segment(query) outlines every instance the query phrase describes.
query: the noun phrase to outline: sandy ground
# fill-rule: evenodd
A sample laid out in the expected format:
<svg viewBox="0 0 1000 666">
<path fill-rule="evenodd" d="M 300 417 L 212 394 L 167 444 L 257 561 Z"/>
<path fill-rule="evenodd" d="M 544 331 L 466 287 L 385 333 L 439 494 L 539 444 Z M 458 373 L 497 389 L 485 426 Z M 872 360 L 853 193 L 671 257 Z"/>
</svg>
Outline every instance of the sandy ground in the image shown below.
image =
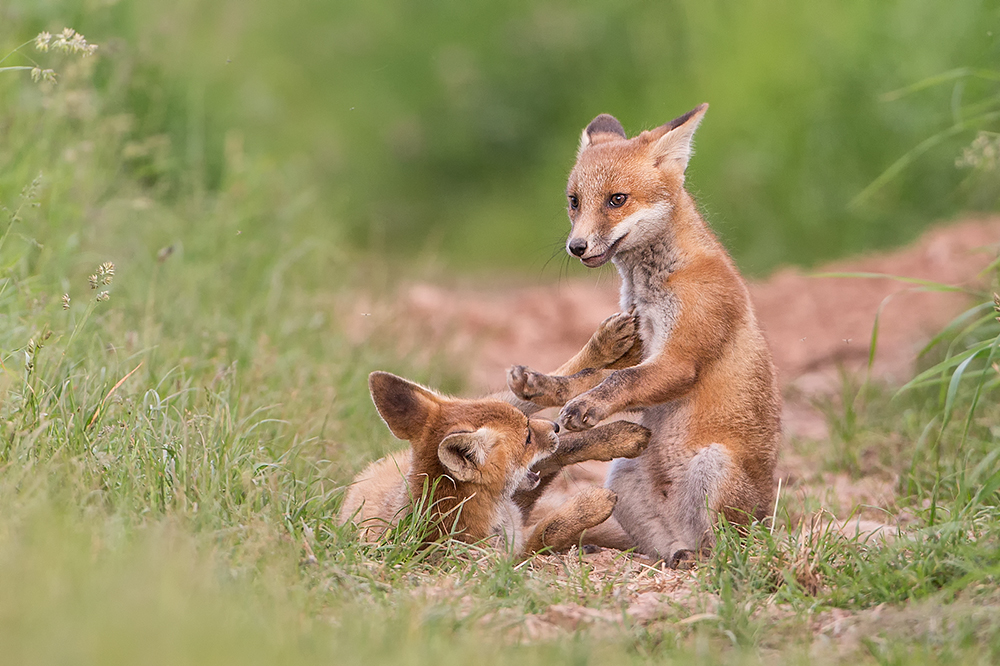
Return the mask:
<svg viewBox="0 0 1000 666">
<path fill-rule="evenodd" d="M 982 270 L 997 256 L 1000 238 L 1000 218 L 974 219 L 932 229 L 910 246 L 891 252 L 843 260 L 810 272 L 786 268 L 750 286 L 758 317 L 769 340 L 785 395 L 784 426 L 787 441 L 824 440 L 828 434 L 825 420 L 814 406 L 816 399 L 836 395 L 841 383 L 841 372 L 865 372 L 875 316 L 881 310 L 874 378 L 898 384 L 910 376 L 917 353 L 931 337 L 972 302 L 967 294 L 933 292 L 905 282 L 883 278 L 814 277 L 823 273 L 877 273 L 929 280 L 949 285 L 972 287 L 983 284 Z M 547 371 L 558 366 L 582 346 L 602 320 L 617 310 L 617 275 L 609 269 L 592 278 L 574 279 L 553 285 L 505 288 L 484 286 L 456 288 L 424 283 L 404 286 L 383 303 L 352 304 L 354 311 L 365 310 L 366 317 L 346 316 L 349 331 L 358 341 L 391 327 L 404 345 L 419 345 L 459 364 L 467 363 L 471 392 L 486 393 L 503 387 L 506 368 L 516 363 Z M 786 446 L 777 472 L 788 492 L 811 492 L 842 518 L 858 503 L 893 511 L 895 478 L 854 478 L 817 471 L 815 463 L 795 454 L 794 447 Z M 550 500 L 589 484 L 601 484 L 607 466 L 590 462 L 567 471 Z"/>
</svg>

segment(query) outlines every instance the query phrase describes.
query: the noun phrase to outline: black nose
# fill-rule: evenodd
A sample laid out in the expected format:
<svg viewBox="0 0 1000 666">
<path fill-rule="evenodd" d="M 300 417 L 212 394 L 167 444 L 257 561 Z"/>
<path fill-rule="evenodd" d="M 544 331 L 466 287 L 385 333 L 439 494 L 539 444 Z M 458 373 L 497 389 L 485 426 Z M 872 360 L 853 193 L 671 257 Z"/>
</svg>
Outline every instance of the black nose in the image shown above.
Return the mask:
<svg viewBox="0 0 1000 666">
<path fill-rule="evenodd" d="M 558 433 L 560 431 L 560 427 L 558 423 L 553 422 L 553 431 L 554 433 Z"/>
<path fill-rule="evenodd" d="M 587 241 L 582 238 L 573 238 L 568 244 L 569 251 L 574 255 L 578 257 L 582 256 L 585 252 L 587 248 Z"/>
</svg>

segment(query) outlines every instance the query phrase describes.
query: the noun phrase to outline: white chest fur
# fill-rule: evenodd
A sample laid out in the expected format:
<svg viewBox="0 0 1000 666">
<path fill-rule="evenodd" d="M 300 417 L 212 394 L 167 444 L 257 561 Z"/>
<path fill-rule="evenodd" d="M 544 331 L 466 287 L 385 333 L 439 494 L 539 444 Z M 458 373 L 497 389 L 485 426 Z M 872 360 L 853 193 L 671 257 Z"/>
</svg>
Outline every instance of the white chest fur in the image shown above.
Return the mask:
<svg viewBox="0 0 1000 666">
<path fill-rule="evenodd" d="M 613 260 L 621 276 L 620 308 L 623 312 L 635 308 L 640 324 L 639 334 L 644 348 L 644 360 L 660 353 L 672 333 L 680 312 L 680 302 L 669 286 L 668 279 L 677 266 L 678 261 L 666 243 L 655 243 L 617 256 Z"/>
</svg>

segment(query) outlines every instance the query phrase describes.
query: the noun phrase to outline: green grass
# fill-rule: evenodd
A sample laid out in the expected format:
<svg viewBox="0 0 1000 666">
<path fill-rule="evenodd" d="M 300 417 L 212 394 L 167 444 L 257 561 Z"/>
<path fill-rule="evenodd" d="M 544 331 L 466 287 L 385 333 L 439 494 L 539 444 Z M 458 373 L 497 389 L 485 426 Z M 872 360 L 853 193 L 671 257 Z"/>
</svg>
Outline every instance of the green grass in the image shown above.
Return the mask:
<svg viewBox="0 0 1000 666">
<path fill-rule="evenodd" d="M 45 54 L 61 83 L 39 87 L 18 72 L 0 73 L 0 493 L 0 645 L 11 663 L 648 663 L 807 663 L 812 658 L 890 663 L 992 662 L 1000 655 L 996 586 L 999 564 L 995 315 L 984 305 L 948 330 L 926 356 L 926 371 L 908 391 L 846 383 L 843 401 L 829 406 L 833 437 L 812 450 L 817 468 L 896 477 L 904 535 L 887 545 L 822 529 L 806 535 L 816 498 L 783 495 L 775 526 L 720 530 L 717 552 L 690 578 L 691 598 L 662 598 L 657 615 L 640 621 L 627 613 L 639 590 L 666 595 L 674 578 L 626 558 L 610 569 L 576 555 L 540 558 L 524 566 L 476 546 L 452 543 L 421 550 L 419 519 L 378 545 L 364 545 L 334 521 L 344 485 L 365 463 L 398 446 L 375 414 L 364 380 L 371 369 L 390 369 L 449 391 L 462 390 L 462 361 L 424 352 L 396 325 L 357 335 L 357 293 L 386 294 L 404 277 L 467 261 L 523 266 L 563 222 L 558 194 L 578 127 L 599 110 L 616 111 L 630 128 L 654 123 L 709 97 L 718 134 L 705 133 L 693 178 L 707 206 L 735 227 L 723 230 L 750 269 L 904 238 L 938 209 L 924 204 L 959 182 L 950 159 L 912 165 L 835 233 L 831 226 L 850 198 L 937 126 L 939 88 L 906 112 L 874 97 L 993 49 L 963 32 L 995 9 L 964 2 L 934 25 L 945 37 L 922 41 L 929 2 L 830 14 L 677 3 L 669 41 L 657 32 L 663 15 L 651 5 L 542 9 L 504 5 L 480 14 L 442 4 L 414 17 L 386 5 L 307 5 L 273 17 L 264 4 L 143 4 L 124 1 L 105 5 L 39 2 L 4 5 L 1 40 L 12 48 L 42 30 L 71 24 L 102 47 L 89 61 Z M 442 66 L 458 92 L 446 99 L 426 82 L 430 44 L 454 44 Z M 412 153 L 391 151 L 381 131 L 409 118 L 426 138 Z M 601 617 L 570 632 L 543 623 L 554 606 L 591 609 Z M 875 147 L 857 117 L 875 109 L 899 132 Z M 857 625 L 853 638 L 811 632 L 836 610 Z M 862 76 L 871 55 L 906 63 L 897 75 Z M 501 35 L 527 21 L 536 39 L 515 54 Z M 115 262 L 114 281 L 92 291 L 87 278 L 105 261 Z M 630 47 L 603 61 L 585 45 L 627 43 Z M 890 213 L 901 221 L 895 230 L 859 228 Z M 356 91 L 365 105 L 352 121 L 345 91 Z M 821 250 L 791 249 L 794 238 L 822 239 Z M 500 30 L 492 41 L 472 38 L 486 23 Z M 668 62 L 677 73 L 639 86 Z M 775 39 L 750 47 L 768 26 L 776 26 Z M 816 88 L 816 62 L 831 63 Z M 399 261 L 400 243 L 418 254 Z"/>
</svg>

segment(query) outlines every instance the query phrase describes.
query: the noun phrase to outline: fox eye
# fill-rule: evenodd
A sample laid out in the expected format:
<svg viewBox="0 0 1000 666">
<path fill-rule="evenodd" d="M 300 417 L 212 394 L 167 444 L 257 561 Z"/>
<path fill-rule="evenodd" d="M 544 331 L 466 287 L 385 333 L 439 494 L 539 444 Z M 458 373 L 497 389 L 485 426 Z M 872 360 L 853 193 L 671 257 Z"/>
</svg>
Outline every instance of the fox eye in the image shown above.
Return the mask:
<svg viewBox="0 0 1000 666">
<path fill-rule="evenodd" d="M 529 444 L 530 446 L 532 434 L 530 429 L 529 427 L 527 434 L 525 442 L 525 443 L 526 448 Z"/>
<path fill-rule="evenodd" d="M 576 210 L 579 205 L 579 201 L 576 195 L 569 195 L 568 199 L 571 209 Z"/>
<path fill-rule="evenodd" d="M 608 205 L 613 208 L 618 208 L 622 206 L 627 200 L 628 196 L 623 193 L 615 193 L 610 196 L 608 200 Z"/>
</svg>

